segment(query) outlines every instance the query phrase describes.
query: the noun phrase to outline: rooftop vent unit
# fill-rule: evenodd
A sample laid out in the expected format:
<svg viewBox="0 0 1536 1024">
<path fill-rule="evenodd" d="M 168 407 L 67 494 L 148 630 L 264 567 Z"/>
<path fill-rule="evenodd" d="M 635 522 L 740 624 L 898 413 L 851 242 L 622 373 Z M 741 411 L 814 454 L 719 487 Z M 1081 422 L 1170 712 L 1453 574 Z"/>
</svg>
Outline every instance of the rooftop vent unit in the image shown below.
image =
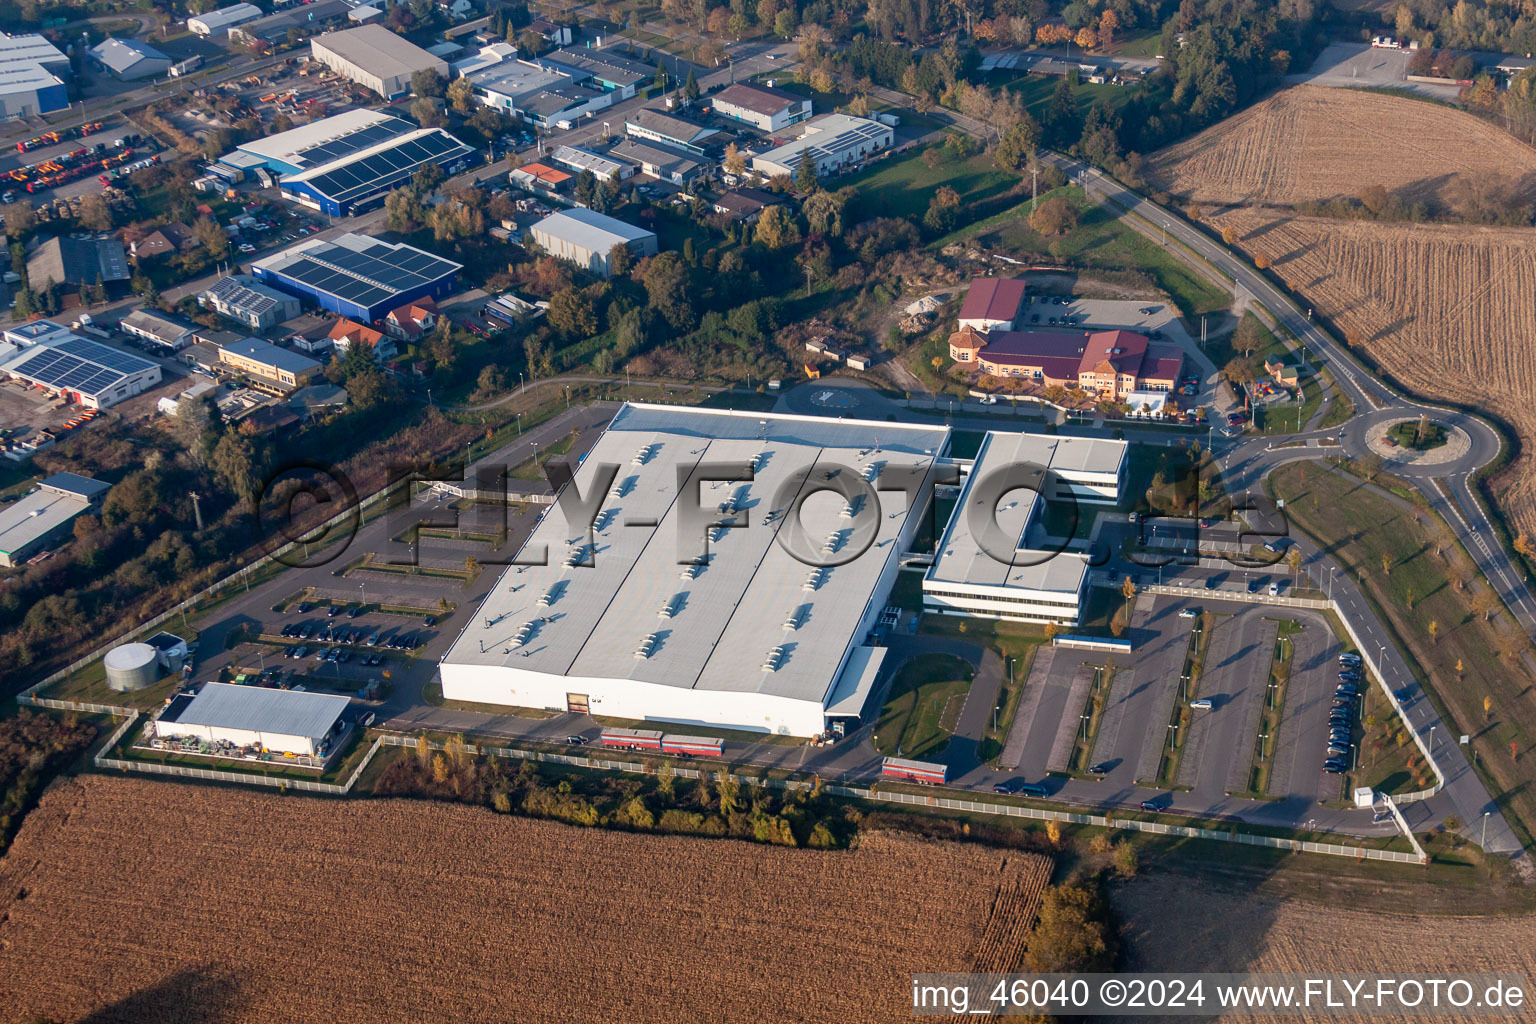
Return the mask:
<svg viewBox="0 0 1536 1024">
<path fill-rule="evenodd" d="M 798 630 L 803 623 L 806 609 L 802 606 L 793 610 L 786 619 L 783 624 L 783 628 L 787 630 Z"/>
<path fill-rule="evenodd" d="M 759 472 L 769 457 L 769 452 L 760 452 L 751 459 L 750 466 L 753 473 Z"/>
<path fill-rule="evenodd" d="M 685 566 L 679 574 L 679 579 L 687 581 L 697 579 L 704 569 L 704 565 L 695 563 Z"/>
<path fill-rule="evenodd" d="M 652 457 L 657 446 L 654 444 L 648 444 L 641 447 L 631 459 L 631 465 L 638 466 L 646 464 Z"/>
<path fill-rule="evenodd" d="M 617 483 L 609 490 L 609 498 L 621 498 L 628 494 L 632 489 L 638 477 L 632 475 Z"/>
<path fill-rule="evenodd" d="M 803 590 L 812 591 L 818 590 L 824 583 L 827 577 L 827 571 L 823 568 L 815 568 L 807 576 L 802 588 Z"/>
<path fill-rule="evenodd" d="M 658 611 L 658 617 L 662 619 L 670 619 L 674 617 L 681 608 L 682 600 L 682 595 L 678 594 L 673 596 L 663 603 L 661 607 Z"/>
<path fill-rule="evenodd" d="M 775 672 L 780 668 L 785 659 L 785 651 L 783 646 L 775 646 L 768 653 L 761 667 L 764 672 Z"/>
<path fill-rule="evenodd" d="M 641 640 L 634 653 L 634 657 L 641 660 L 650 658 L 654 652 L 659 641 L 657 634 L 651 633 Z"/>
</svg>

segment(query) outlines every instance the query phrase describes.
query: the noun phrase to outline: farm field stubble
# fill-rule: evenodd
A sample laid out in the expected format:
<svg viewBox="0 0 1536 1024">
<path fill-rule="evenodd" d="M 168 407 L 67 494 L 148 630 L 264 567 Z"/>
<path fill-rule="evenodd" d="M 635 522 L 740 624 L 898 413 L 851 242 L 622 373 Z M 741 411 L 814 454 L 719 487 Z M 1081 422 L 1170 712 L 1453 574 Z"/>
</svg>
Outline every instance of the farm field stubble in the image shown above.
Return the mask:
<svg viewBox="0 0 1536 1024">
<path fill-rule="evenodd" d="M 1390 974 L 1442 977 L 1450 973 L 1523 973 L 1528 980 L 1536 978 L 1536 917 L 1446 917 L 1356 911 L 1346 905 L 1270 900 L 1250 893 L 1202 888 L 1199 899 L 1188 899 L 1190 881 L 1164 876 L 1142 878 L 1114 890 L 1112 901 L 1121 923 L 1125 969 L 1138 971 Z M 1477 1021 L 1491 1018 L 1442 1013 L 1428 1016 L 1371 1015 L 1372 1021 Z M 1288 1021 L 1335 1020 L 1339 1017 L 1299 1014 L 1282 1018 Z M 1262 1019 L 1232 1015 L 1221 1019 Z"/>
<path fill-rule="evenodd" d="M 1237 246 L 1250 256 L 1265 256 L 1284 284 L 1336 324 L 1346 339 L 1359 344 L 1387 373 L 1417 395 L 1488 410 L 1509 424 L 1521 438 L 1522 455 L 1493 484 L 1501 505 L 1520 531 L 1536 533 L 1536 443 L 1536 348 L 1528 343 L 1529 325 L 1536 320 L 1536 230 L 1513 228 L 1398 224 L 1300 217 L 1279 211 L 1238 208 L 1211 216 L 1215 229 L 1233 228 Z"/>
<path fill-rule="evenodd" d="M 910 971 L 1016 966 L 1052 861 L 1036 854 L 873 833 L 851 851 L 827 852 L 571 827 L 456 805 L 401 800 L 333 801 L 134 779 L 86 776 L 57 786 L 29 817 L 0 867 L 0 1020 L 289 1022 L 464 1020 L 489 1021 L 878 1021 L 910 1019 Z"/>
<path fill-rule="evenodd" d="M 1454 205 L 1460 189 L 1484 187 L 1493 180 L 1506 183 L 1526 201 L 1536 197 L 1536 151 L 1493 125 L 1461 110 L 1413 99 L 1357 90 L 1295 85 L 1193 136 L 1157 152 L 1148 161 L 1147 178 L 1157 187 L 1191 201 L 1212 204 L 1289 205 L 1358 194 L 1369 185 L 1380 185 L 1409 199 Z"/>
</svg>

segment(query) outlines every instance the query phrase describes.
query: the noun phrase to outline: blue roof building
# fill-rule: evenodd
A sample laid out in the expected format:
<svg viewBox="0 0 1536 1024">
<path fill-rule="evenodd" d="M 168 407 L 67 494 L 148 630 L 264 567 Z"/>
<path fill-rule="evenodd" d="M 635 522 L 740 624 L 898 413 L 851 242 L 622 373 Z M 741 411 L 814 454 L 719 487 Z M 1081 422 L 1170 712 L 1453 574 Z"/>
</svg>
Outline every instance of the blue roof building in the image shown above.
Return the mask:
<svg viewBox="0 0 1536 1024">
<path fill-rule="evenodd" d="M 260 281 L 277 290 L 306 299 L 325 309 L 367 324 L 381 319 L 391 310 L 421 297 L 445 298 L 457 289 L 457 276 L 463 266 L 403 243 L 391 244 L 351 232 L 328 241 L 312 239 L 252 264 L 251 273 Z"/>
</svg>

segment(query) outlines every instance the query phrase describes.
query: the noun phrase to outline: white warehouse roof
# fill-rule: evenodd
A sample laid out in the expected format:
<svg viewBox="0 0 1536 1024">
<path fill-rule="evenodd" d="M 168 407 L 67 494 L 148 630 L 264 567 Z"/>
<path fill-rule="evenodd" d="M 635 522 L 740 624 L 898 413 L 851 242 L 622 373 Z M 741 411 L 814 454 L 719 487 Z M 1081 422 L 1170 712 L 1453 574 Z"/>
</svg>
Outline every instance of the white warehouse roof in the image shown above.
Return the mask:
<svg viewBox="0 0 1536 1024">
<path fill-rule="evenodd" d="M 218 34 L 233 26 L 258 19 L 263 16 L 262 10 L 251 3 L 238 3 L 231 6 L 188 18 L 186 23 L 189 30 L 196 34 L 208 36 Z"/>
<path fill-rule="evenodd" d="M 520 554 L 525 560 L 547 545 L 547 565 L 509 566 L 443 659 L 445 689 L 450 689 L 450 668 L 464 665 L 464 678 L 496 679 L 495 671 L 579 680 L 693 695 L 717 709 L 722 695 L 780 698 L 823 707 L 832 702 L 846 658 L 859 678 L 869 658 L 850 659 L 894 572 L 911 508 L 896 478 L 908 468 L 926 481 L 949 436 L 944 426 L 626 404 L 576 470 L 577 493 L 587 495 L 602 465 L 618 469 L 597 517 L 591 567 L 567 563 L 585 554 L 587 530 L 567 522 L 559 504 L 548 509 Z M 721 462 L 756 465 L 752 481 L 700 481 L 699 504 L 712 519 L 737 514 L 744 526 L 711 531 L 707 565 L 685 565 L 697 550 L 681 539 L 679 473 Z M 841 551 L 843 564 L 819 569 L 791 553 L 785 526 L 803 494 L 798 516 L 811 549 L 836 536 L 831 562 Z M 823 466 L 876 482 L 873 506 L 858 496 L 852 516 L 839 493 L 818 490 Z M 873 532 L 869 546 L 856 555 L 855 529 Z M 721 721 L 700 710 L 686 720 Z"/>
<path fill-rule="evenodd" d="M 349 699 L 343 696 L 210 682 L 170 720 L 181 725 L 244 730 L 261 733 L 317 739 L 325 736 L 349 705 Z M 166 721 L 170 712 L 160 720 Z"/>
<path fill-rule="evenodd" d="M 606 254 L 616 245 L 655 237 L 653 232 L 587 209 L 575 208 L 554 213 L 531 225 L 532 232 L 542 232 L 565 241 L 593 253 Z"/>
</svg>

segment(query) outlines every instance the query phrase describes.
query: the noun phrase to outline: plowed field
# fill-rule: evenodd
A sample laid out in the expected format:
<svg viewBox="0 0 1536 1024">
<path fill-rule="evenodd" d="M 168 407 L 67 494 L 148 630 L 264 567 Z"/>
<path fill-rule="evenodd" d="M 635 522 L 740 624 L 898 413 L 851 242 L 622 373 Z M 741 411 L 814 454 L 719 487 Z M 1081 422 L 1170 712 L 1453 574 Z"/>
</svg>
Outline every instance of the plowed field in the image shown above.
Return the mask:
<svg viewBox="0 0 1536 1024">
<path fill-rule="evenodd" d="M 1266 257 L 1285 284 L 1337 324 L 1344 336 L 1355 339 L 1389 374 L 1426 399 L 1447 399 L 1491 411 L 1512 425 L 1521 438 L 1524 454 L 1500 481 L 1502 506 L 1523 531 L 1536 532 L 1536 431 L 1536 346 L 1529 344 L 1530 325 L 1536 321 L 1536 230 L 1460 226 L 1391 224 L 1296 217 L 1271 210 L 1234 209 L 1211 218 L 1217 228 L 1233 227 L 1241 250 Z"/>
<path fill-rule="evenodd" d="M 1460 918 L 1362 912 L 1344 906 L 1272 901 L 1259 897 L 1203 889 L 1198 899 L 1189 898 L 1189 881 L 1149 878 L 1117 890 L 1113 902 L 1121 920 L 1128 969 L 1140 971 L 1379 974 L 1442 977 L 1450 973 L 1523 974 L 1527 980 L 1536 978 L 1536 917 Z M 1459 1022 L 1485 1021 L 1492 1018 L 1446 1012 L 1430 1016 L 1370 1015 L 1372 1022 L 1416 1021 Z M 1339 1020 L 1322 1014 L 1284 1016 L 1285 1021 Z M 1275 1018 L 1233 1016 L 1221 1019 L 1280 1020 Z"/>
<path fill-rule="evenodd" d="M 0 868 L 0 1020 L 334 1023 L 338 1021 L 617 1022 L 889 1021 L 909 1019 L 911 971 L 1015 967 L 1051 863 L 1042 856 L 876 833 L 864 836 L 853 851 L 827 852 L 569 827 L 453 805 L 397 800 L 337 801 L 90 775 L 56 788 L 29 817 Z"/>
<path fill-rule="evenodd" d="M 1306 201 L 1358 195 L 1365 187 L 1378 184 L 1412 199 L 1445 200 L 1471 175 L 1508 181 L 1526 199 L 1536 196 L 1536 152 L 1499 128 L 1465 112 L 1427 102 L 1358 90 L 1296 85 L 1152 156 L 1147 178 L 1162 189 L 1195 202 L 1214 204 L 1291 205 Z"/>
</svg>

